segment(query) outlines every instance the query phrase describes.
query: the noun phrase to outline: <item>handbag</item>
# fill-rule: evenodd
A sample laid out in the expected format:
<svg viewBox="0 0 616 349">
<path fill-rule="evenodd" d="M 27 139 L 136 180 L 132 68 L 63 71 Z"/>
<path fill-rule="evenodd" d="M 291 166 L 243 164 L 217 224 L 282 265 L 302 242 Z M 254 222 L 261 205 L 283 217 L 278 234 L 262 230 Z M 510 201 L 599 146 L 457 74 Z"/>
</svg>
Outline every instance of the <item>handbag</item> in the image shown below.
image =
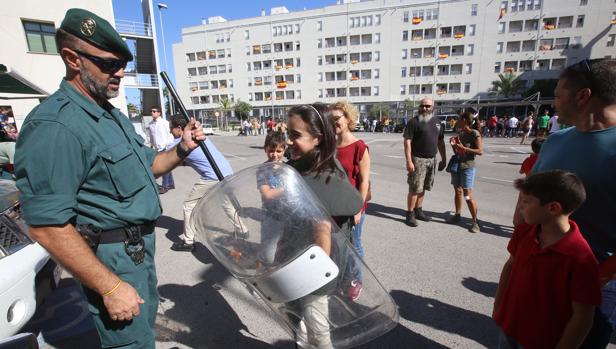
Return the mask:
<svg viewBox="0 0 616 349">
<path fill-rule="evenodd" d="M 459 168 L 459 157 L 456 155 L 452 155 L 446 167 L 446 172 L 453 173 L 457 173 Z"/>
<path fill-rule="evenodd" d="M 356 141 L 355 146 L 353 161 L 353 176 L 355 177 L 356 175 L 359 171 L 359 164 L 360 160 L 358 157 L 358 141 L 357 143 Z M 369 181 L 368 190 L 366 197 L 366 202 L 370 201 L 372 197 L 371 190 L 371 181 Z M 357 173 L 356 171 L 357 168 Z"/>
</svg>

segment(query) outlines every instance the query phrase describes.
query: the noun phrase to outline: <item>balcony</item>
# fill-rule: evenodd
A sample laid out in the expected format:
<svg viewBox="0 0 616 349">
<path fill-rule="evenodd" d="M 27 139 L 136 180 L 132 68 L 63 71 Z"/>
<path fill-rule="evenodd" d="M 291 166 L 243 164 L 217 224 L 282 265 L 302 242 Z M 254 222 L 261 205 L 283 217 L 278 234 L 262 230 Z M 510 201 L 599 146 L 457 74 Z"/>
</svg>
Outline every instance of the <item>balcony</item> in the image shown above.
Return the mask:
<svg viewBox="0 0 616 349">
<path fill-rule="evenodd" d="M 120 34 L 124 34 L 140 36 L 151 37 L 153 36 L 152 32 L 152 28 L 150 24 L 142 22 L 137 22 L 125 20 L 115 20 L 116 29 Z"/>
</svg>

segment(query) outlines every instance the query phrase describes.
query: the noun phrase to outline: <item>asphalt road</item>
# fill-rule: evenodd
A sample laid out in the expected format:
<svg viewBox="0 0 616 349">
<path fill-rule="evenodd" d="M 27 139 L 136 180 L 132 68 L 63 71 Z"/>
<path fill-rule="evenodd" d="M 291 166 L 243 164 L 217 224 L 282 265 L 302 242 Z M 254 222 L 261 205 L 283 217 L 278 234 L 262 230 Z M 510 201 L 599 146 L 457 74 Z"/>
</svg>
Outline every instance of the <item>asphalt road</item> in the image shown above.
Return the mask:
<svg viewBox="0 0 616 349">
<path fill-rule="evenodd" d="M 482 230 L 479 234 L 468 233 L 470 222 L 467 207 L 463 212 L 463 220 L 460 227 L 443 223 L 453 209 L 453 193 L 448 172 L 438 173 L 434 190 L 426 195 L 424 211 L 433 218 L 431 222 L 420 222 L 420 227 L 410 228 L 404 224 L 407 187 L 401 134 L 357 133 L 369 145 L 372 158 L 372 200 L 369 204 L 363 234 L 367 263 L 398 304 L 400 313 L 400 325 L 388 334 L 368 344 L 364 348 L 498 348 L 499 333 L 490 316 L 500 270 L 507 257 L 506 245 L 512 231 L 511 220 L 517 194 L 512 185 L 522 161 L 531 150 L 529 145 L 521 146 L 518 139 L 486 138 L 484 155 L 478 158 L 475 190 Z M 157 323 L 157 348 L 295 348 L 290 338 L 252 298 L 245 288 L 222 268 L 202 244 L 192 253 L 170 251 L 170 245 L 177 240 L 182 228 L 182 202 L 198 176 L 192 169 L 185 167 L 174 170 L 176 189 L 161 196 L 164 211 L 157 228 L 157 263 L 161 301 Z M 263 162 L 266 157 L 261 147 L 265 136 L 241 137 L 229 134 L 212 136 L 212 140 L 228 159 L 235 171 Z M 78 338 L 92 336 L 92 328 L 83 323 L 56 333 L 55 348 L 71 348 L 68 344 Z M 48 322 L 56 322 L 52 314 L 47 313 Z M 84 307 L 83 303 L 70 309 Z"/>
</svg>

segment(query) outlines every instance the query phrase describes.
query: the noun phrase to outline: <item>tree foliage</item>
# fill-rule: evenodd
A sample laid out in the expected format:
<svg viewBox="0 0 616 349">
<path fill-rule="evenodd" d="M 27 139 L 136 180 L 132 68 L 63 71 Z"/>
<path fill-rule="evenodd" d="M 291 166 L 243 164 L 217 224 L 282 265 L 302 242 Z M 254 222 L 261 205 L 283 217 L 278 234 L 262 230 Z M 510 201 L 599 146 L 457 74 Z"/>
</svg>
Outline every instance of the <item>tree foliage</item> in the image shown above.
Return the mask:
<svg viewBox="0 0 616 349">
<path fill-rule="evenodd" d="M 236 114 L 236 115 L 240 121 L 249 117 L 252 110 L 252 105 L 247 102 L 239 100 L 238 100 L 233 107 Z"/>
<path fill-rule="evenodd" d="M 508 97 L 520 95 L 521 91 L 524 89 L 525 81 L 518 79 L 514 73 L 509 72 L 507 73 L 498 75 L 499 80 L 492 81 L 492 87 L 490 92 L 494 94 L 499 96 Z"/>
<path fill-rule="evenodd" d="M 370 116 L 374 118 L 378 118 L 388 116 L 390 111 L 390 106 L 387 104 L 374 104 L 370 110 Z"/>
</svg>

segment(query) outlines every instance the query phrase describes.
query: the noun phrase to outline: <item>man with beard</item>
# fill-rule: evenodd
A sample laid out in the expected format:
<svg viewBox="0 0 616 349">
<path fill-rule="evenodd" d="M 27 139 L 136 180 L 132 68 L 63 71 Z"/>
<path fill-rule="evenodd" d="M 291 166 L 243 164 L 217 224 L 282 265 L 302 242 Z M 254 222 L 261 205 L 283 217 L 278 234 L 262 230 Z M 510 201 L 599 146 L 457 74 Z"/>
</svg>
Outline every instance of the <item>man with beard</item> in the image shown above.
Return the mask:
<svg viewBox="0 0 616 349">
<path fill-rule="evenodd" d="M 430 218 L 426 216 L 422 210 L 425 190 L 431 190 L 433 185 L 436 172 L 436 154 L 438 150 L 441 159 L 438 165 L 438 171 L 444 170 L 446 163 L 446 153 L 444 139 L 444 128 L 439 119 L 433 113 L 433 99 L 425 98 L 420 101 L 418 115 L 408 122 L 403 134 L 407 173 L 407 181 L 409 188 L 407 199 L 406 224 L 412 227 L 418 226 L 417 219 L 429 222 Z"/>
<path fill-rule="evenodd" d="M 533 174 L 553 170 L 563 170 L 574 173 L 581 178 L 587 192 L 586 201 L 571 215 L 600 263 L 603 287 L 603 301 L 601 307 L 596 310 L 592 328 L 581 348 L 604 348 L 608 345 L 616 319 L 616 255 L 616 183 L 616 79 L 616 59 L 598 59 L 596 60 L 585 60 L 569 67 L 562 73 L 554 92 L 555 99 L 554 104 L 561 123 L 575 126 L 553 134 L 543 143 L 538 159 L 533 168 Z M 523 220 L 517 207 L 514 217 L 514 225 Z"/>
<path fill-rule="evenodd" d="M 57 47 L 67 72 L 58 90 L 32 111 L 25 120 L 16 150 L 16 181 L 21 194 L 21 207 L 32 237 L 48 250 L 54 259 L 82 283 L 103 348 L 155 348 L 154 326 L 158 304 L 157 279 L 154 263 L 154 226 L 162 211 L 155 178 L 168 172 L 183 161 L 205 136 L 200 125 L 192 120 L 184 130 L 181 142 L 171 150 L 159 153 L 145 146 L 143 138 L 137 134 L 126 116 L 107 101 L 117 96 L 126 65 L 133 57 L 125 42 L 107 21 L 83 9 L 69 9 L 56 35 Z"/>
</svg>

